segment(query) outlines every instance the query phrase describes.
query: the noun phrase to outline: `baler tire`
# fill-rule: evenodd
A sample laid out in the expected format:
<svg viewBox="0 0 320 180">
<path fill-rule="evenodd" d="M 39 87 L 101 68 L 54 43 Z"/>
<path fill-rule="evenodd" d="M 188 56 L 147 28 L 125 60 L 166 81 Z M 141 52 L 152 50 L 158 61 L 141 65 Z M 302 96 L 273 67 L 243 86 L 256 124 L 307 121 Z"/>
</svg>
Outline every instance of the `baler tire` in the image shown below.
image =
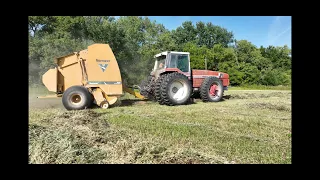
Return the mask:
<svg viewBox="0 0 320 180">
<path fill-rule="evenodd" d="M 79 110 L 88 108 L 92 105 L 93 101 L 93 97 L 91 93 L 88 90 L 88 89 L 82 86 L 73 86 L 69 88 L 63 93 L 62 100 L 62 102 L 64 106 L 67 110 Z M 79 102 L 75 102 L 73 101 L 78 101 L 77 98 L 79 99 L 80 97 L 80 101 Z"/>
<path fill-rule="evenodd" d="M 160 77 L 156 80 L 155 85 L 155 97 L 157 101 L 160 105 L 163 105 L 164 103 L 162 98 L 161 97 L 161 84 L 166 75 L 167 74 L 162 74 L 164 75 L 160 75 Z"/>
<path fill-rule="evenodd" d="M 161 97 L 163 101 L 164 104 L 170 106 L 186 104 L 188 101 L 191 95 L 191 84 L 189 80 L 186 76 L 182 74 L 177 72 L 172 72 L 174 73 L 167 74 L 164 78 L 161 84 Z M 178 92 L 181 88 L 184 88 L 185 88 L 183 92 L 183 98 L 178 100 L 173 97 L 176 94 L 172 94 L 171 91 L 174 93 Z M 173 83 L 176 83 L 182 85 L 182 87 L 181 86 L 179 90 Z M 174 88 L 176 88 L 176 92 L 174 92 Z M 171 86 L 173 86 L 172 90 L 171 87 Z"/>
<path fill-rule="evenodd" d="M 217 102 L 221 100 L 223 96 L 224 92 L 222 81 L 219 78 L 211 76 L 212 77 L 206 77 L 202 83 L 200 87 L 200 96 L 203 102 Z M 210 95 L 210 89 L 212 85 L 216 85 L 219 88 L 218 93 L 220 93 L 214 96 Z"/>
</svg>

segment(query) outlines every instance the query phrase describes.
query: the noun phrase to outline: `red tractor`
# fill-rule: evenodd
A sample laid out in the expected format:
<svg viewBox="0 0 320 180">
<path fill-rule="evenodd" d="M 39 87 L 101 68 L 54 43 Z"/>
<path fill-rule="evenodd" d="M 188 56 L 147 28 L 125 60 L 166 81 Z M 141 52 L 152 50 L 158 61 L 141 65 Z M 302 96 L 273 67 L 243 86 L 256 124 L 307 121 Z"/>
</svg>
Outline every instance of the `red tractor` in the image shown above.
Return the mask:
<svg viewBox="0 0 320 180">
<path fill-rule="evenodd" d="M 165 51 L 154 56 L 156 59 L 154 67 L 147 80 L 143 81 L 140 86 L 140 94 L 149 99 L 157 100 L 160 104 L 169 105 L 180 105 L 185 104 L 196 98 L 201 98 L 203 102 L 217 102 L 221 100 L 224 90 L 227 90 L 229 83 L 229 75 L 225 73 L 207 70 L 198 70 L 190 68 L 190 52 L 183 52 Z"/>
</svg>

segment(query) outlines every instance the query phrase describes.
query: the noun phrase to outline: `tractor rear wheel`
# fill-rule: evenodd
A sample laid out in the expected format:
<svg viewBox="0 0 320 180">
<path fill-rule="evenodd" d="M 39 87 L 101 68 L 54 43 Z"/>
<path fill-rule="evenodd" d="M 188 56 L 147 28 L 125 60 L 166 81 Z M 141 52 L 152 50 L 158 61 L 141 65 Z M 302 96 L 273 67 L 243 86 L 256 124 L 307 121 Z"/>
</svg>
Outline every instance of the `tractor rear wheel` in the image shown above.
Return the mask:
<svg viewBox="0 0 320 180">
<path fill-rule="evenodd" d="M 153 92 L 153 81 L 152 83 L 153 79 L 152 76 L 148 76 L 147 79 L 146 79 L 141 82 L 139 88 L 140 86 L 140 94 L 150 100 L 154 100 L 155 98 Z"/>
<path fill-rule="evenodd" d="M 157 103 L 158 101 L 160 105 L 164 104 L 164 103 L 161 97 L 161 84 L 164 79 L 166 75 L 167 74 L 162 74 L 164 75 L 160 75 L 156 81 L 155 84 L 155 97 L 157 101 Z"/>
<path fill-rule="evenodd" d="M 165 76 L 161 84 L 161 97 L 163 101 L 164 104 L 172 106 L 173 105 L 179 105 L 186 104 L 188 101 L 190 97 L 191 93 L 191 84 L 188 78 L 184 75 L 177 72 L 175 72 L 169 74 Z"/>
<path fill-rule="evenodd" d="M 223 86 L 222 82 L 219 78 L 211 76 L 212 77 L 206 77 L 202 83 L 200 87 L 200 95 L 203 102 L 216 102 L 220 101 L 223 96 Z"/>
<path fill-rule="evenodd" d="M 88 90 L 88 89 L 82 86 L 73 86 L 69 88 L 63 93 L 62 100 L 62 102 L 64 106 L 67 110 L 78 110 L 85 109 L 91 106 L 93 101 L 93 97 L 91 93 Z"/>
</svg>

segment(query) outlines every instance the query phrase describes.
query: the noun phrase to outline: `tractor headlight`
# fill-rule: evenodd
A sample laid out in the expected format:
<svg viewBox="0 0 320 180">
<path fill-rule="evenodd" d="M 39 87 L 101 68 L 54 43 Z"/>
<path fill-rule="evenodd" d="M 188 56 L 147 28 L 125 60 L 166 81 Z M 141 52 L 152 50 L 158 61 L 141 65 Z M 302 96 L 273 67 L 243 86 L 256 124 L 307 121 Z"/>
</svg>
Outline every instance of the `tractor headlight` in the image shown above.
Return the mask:
<svg viewBox="0 0 320 180">
<path fill-rule="evenodd" d="M 219 78 L 223 78 L 223 74 L 221 73 L 219 73 Z"/>
</svg>

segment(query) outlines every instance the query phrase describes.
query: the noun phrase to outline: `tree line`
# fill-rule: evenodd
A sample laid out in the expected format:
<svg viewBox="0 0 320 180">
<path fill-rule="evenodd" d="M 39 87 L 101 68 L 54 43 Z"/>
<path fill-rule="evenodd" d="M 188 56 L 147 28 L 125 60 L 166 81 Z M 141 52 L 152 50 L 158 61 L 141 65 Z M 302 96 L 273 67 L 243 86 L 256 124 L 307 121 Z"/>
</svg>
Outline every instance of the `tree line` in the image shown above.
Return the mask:
<svg viewBox="0 0 320 180">
<path fill-rule="evenodd" d="M 171 31 L 167 29 L 163 25 L 151 20 L 147 17 L 141 17 L 133 16 L 116 18 L 109 16 L 29 16 L 29 84 L 41 84 L 41 76 L 50 68 L 54 68 L 54 58 L 73 52 L 85 49 L 90 45 L 94 43 L 105 43 L 109 44 L 115 55 L 119 65 L 124 83 L 128 85 L 139 84 L 141 80 L 145 79 L 153 67 L 154 63 L 153 55 L 165 51 L 181 51 L 190 52 L 191 62 L 191 68 L 196 69 L 205 69 L 225 72 L 230 75 L 230 83 L 235 86 L 240 85 L 291 85 L 291 50 L 288 46 L 278 47 L 271 46 L 265 47 L 257 47 L 247 40 L 235 40 L 233 32 L 211 23 L 198 22 L 194 24 L 190 21 L 183 22 L 181 26 Z"/>
</svg>

